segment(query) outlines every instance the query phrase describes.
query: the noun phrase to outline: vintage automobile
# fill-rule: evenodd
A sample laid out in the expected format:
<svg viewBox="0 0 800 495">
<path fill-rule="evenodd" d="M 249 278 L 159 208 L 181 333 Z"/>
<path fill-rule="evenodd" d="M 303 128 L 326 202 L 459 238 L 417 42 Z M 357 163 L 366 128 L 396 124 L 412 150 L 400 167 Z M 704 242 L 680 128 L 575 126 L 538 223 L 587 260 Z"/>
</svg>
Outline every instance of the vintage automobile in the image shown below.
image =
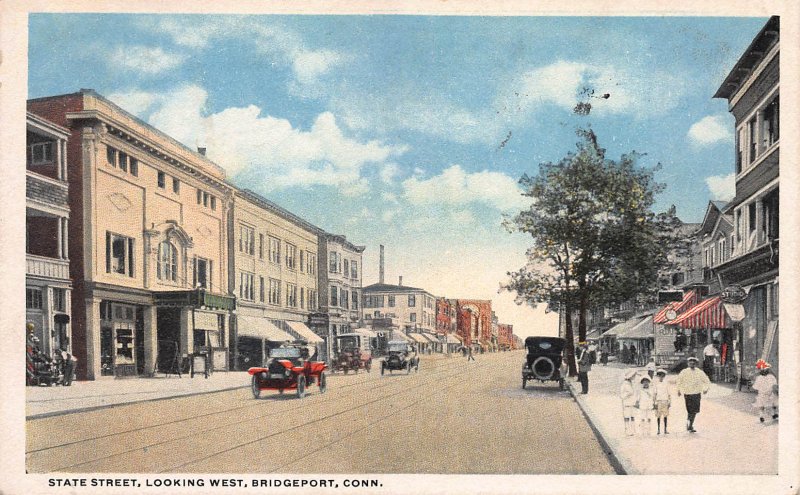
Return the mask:
<svg viewBox="0 0 800 495">
<path fill-rule="evenodd" d="M 525 339 L 527 354 L 522 370 L 522 388 L 525 389 L 527 382 L 537 380 L 543 383 L 547 381 L 556 381 L 561 389 L 565 389 L 565 378 L 567 374 L 566 365 L 563 361 L 562 356 L 567 340 L 556 337 L 530 336 Z"/>
<path fill-rule="evenodd" d="M 252 376 L 251 388 L 253 395 L 256 399 L 260 398 L 262 390 L 277 390 L 281 395 L 286 390 L 295 390 L 298 398 L 304 398 L 308 387 L 316 382 L 319 387 L 320 393 L 325 393 L 327 388 L 325 370 L 327 366 L 324 362 L 308 360 L 308 349 L 304 345 L 288 344 L 271 350 L 269 359 L 265 367 L 250 367 L 247 372 Z"/>
<path fill-rule="evenodd" d="M 406 370 L 406 373 L 410 373 L 412 368 L 419 371 L 419 358 L 413 348 L 406 341 L 389 341 L 387 344 L 387 355 L 381 362 L 381 375 L 385 374 L 386 370 L 389 370 L 390 374 L 395 370 Z"/>
<path fill-rule="evenodd" d="M 357 373 L 359 369 L 364 369 L 370 373 L 372 362 L 372 347 L 368 336 L 358 333 L 345 333 L 337 336 L 336 341 L 338 350 L 332 362 L 332 371 L 343 371 L 346 375 L 351 369 Z"/>
</svg>

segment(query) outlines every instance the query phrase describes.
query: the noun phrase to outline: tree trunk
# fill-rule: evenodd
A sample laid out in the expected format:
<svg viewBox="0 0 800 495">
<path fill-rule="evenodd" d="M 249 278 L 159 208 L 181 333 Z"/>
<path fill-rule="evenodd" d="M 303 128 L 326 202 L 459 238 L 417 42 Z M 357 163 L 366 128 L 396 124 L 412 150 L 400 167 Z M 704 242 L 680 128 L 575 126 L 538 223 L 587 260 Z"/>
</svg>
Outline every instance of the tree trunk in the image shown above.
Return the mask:
<svg viewBox="0 0 800 495">
<path fill-rule="evenodd" d="M 588 297 L 585 290 L 581 290 L 579 298 L 579 317 L 578 326 L 579 342 L 586 342 L 587 326 L 587 319 Z"/>
<path fill-rule="evenodd" d="M 575 357 L 574 335 L 572 321 L 572 308 L 568 296 L 564 304 L 565 310 L 564 309 L 565 325 L 565 335 L 564 337 L 566 341 L 565 352 L 565 356 L 567 360 L 569 371 L 569 376 L 573 377 L 577 375 L 577 367 Z"/>
</svg>

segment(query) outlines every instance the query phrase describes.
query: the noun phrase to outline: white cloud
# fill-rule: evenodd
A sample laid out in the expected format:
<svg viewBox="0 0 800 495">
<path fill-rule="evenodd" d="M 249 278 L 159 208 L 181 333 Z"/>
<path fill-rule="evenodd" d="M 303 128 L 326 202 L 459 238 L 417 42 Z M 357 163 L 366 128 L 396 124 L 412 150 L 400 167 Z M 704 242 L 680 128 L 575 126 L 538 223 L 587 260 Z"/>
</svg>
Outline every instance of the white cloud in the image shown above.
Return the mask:
<svg viewBox="0 0 800 495">
<path fill-rule="evenodd" d="M 444 170 L 440 175 L 425 179 L 416 176 L 403 181 L 404 195 L 405 199 L 415 205 L 445 204 L 456 205 L 465 205 L 471 203 L 483 203 L 501 210 L 509 210 L 524 207 L 527 203 L 521 192 L 516 180 L 500 172 L 483 171 L 474 173 L 467 173 L 458 165 L 454 165 Z"/>
<path fill-rule="evenodd" d="M 735 195 L 735 173 L 724 176 L 714 176 L 706 178 L 706 183 L 711 195 L 711 199 L 715 200 L 726 201 L 732 199 Z"/>
<path fill-rule="evenodd" d="M 395 163 L 386 163 L 381 169 L 380 173 L 380 177 L 383 182 L 387 184 L 391 184 L 394 180 L 400 173 L 400 167 Z"/>
<path fill-rule="evenodd" d="M 700 146 L 710 145 L 722 141 L 730 140 L 734 137 L 725 115 L 717 115 L 715 116 L 707 116 L 692 125 L 688 132 L 688 136 L 691 140 L 693 144 Z"/>
<path fill-rule="evenodd" d="M 158 74 L 178 66 L 187 58 L 183 55 L 165 52 L 161 47 L 129 46 L 120 46 L 113 50 L 109 55 L 109 62 L 115 67 L 137 72 L 141 74 L 151 75 Z"/>
<path fill-rule="evenodd" d="M 390 145 L 377 141 L 360 141 L 345 135 L 331 112 L 324 112 L 318 116 L 309 130 L 297 129 L 287 120 L 265 115 L 256 105 L 228 108 L 210 115 L 206 111 L 207 93 L 203 88 L 193 85 L 184 85 L 169 92 L 154 94 L 136 91 L 109 96 L 112 101 L 134 103 L 137 108 L 146 108 L 150 115 L 139 114 L 152 125 L 193 149 L 198 145 L 207 147 L 209 158 L 224 167 L 230 175 L 242 172 L 265 177 L 261 188 L 268 191 L 293 186 L 327 185 L 341 187 L 344 194 L 354 196 L 368 192 L 368 184 L 360 175 L 365 166 L 381 167 L 388 160 L 405 152 L 407 147 Z"/>
</svg>

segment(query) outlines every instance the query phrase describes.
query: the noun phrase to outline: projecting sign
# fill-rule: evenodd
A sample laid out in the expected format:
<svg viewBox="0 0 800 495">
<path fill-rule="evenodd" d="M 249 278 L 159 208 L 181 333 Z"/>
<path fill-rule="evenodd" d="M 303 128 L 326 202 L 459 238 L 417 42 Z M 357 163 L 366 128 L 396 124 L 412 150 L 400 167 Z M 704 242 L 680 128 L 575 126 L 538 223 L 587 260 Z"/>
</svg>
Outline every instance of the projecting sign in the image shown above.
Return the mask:
<svg viewBox="0 0 800 495">
<path fill-rule="evenodd" d="M 747 296 L 747 292 L 742 286 L 738 285 L 730 285 L 725 288 L 720 294 L 721 300 L 725 303 L 732 304 L 736 304 L 742 302 Z"/>
</svg>

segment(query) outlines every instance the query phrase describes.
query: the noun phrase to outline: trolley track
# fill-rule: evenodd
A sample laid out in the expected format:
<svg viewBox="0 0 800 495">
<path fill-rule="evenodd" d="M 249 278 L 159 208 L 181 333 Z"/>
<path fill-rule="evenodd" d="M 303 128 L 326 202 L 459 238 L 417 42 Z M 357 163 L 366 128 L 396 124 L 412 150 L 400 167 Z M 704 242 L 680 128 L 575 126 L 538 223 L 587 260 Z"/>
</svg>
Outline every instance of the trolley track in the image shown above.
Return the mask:
<svg viewBox="0 0 800 495">
<path fill-rule="evenodd" d="M 242 412 L 257 412 L 264 407 L 264 402 L 250 399 L 248 404 L 188 417 L 91 437 L 30 450 L 26 453 L 30 470 L 37 471 L 36 466 L 40 463 L 50 471 L 74 470 L 86 466 L 122 457 L 138 457 L 159 448 L 191 439 L 226 433 L 219 441 L 247 434 L 247 426 L 251 424 L 270 424 L 268 419 L 285 416 L 289 412 L 302 410 L 309 406 L 319 407 L 330 404 L 360 386 L 367 387 L 370 393 L 363 395 L 371 399 L 321 417 L 279 430 L 250 442 L 230 446 L 213 455 L 242 448 L 245 444 L 251 444 L 358 410 L 402 394 L 427 386 L 432 382 L 462 374 L 461 368 L 448 374 L 450 360 L 426 366 L 424 375 L 416 375 L 411 378 L 419 377 L 411 388 L 407 380 L 390 380 L 370 379 L 344 384 L 323 395 L 314 394 L 303 401 L 302 408 L 298 408 L 298 403 L 292 400 L 272 402 L 281 406 L 266 413 L 247 418 L 242 417 Z M 171 427 L 173 434 L 176 426 L 192 429 L 191 433 L 177 437 L 163 438 L 155 442 L 146 440 L 147 432 L 158 435 L 157 429 Z M 81 461 L 59 466 L 52 465 L 51 459 L 76 459 L 76 455 Z M 104 456 L 95 454 L 108 450 L 109 446 L 103 444 L 109 444 L 127 447 Z M 220 416 L 226 419 L 234 412 L 236 419 L 219 425 L 213 418 Z M 374 397 L 375 392 L 385 389 L 390 393 Z M 246 389 L 240 389 L 237 393 L 244 393 Z M 169 430 L 162 433 L 169 437 Z M 234 433 L 224 431 L 230 428 Z M 400 391 L 391 389 L 400 387 Z M 237 436 L 236 430 L 242 430 Z M 185 465 L 194 463 L 190 460 Z"/>
</svg>

